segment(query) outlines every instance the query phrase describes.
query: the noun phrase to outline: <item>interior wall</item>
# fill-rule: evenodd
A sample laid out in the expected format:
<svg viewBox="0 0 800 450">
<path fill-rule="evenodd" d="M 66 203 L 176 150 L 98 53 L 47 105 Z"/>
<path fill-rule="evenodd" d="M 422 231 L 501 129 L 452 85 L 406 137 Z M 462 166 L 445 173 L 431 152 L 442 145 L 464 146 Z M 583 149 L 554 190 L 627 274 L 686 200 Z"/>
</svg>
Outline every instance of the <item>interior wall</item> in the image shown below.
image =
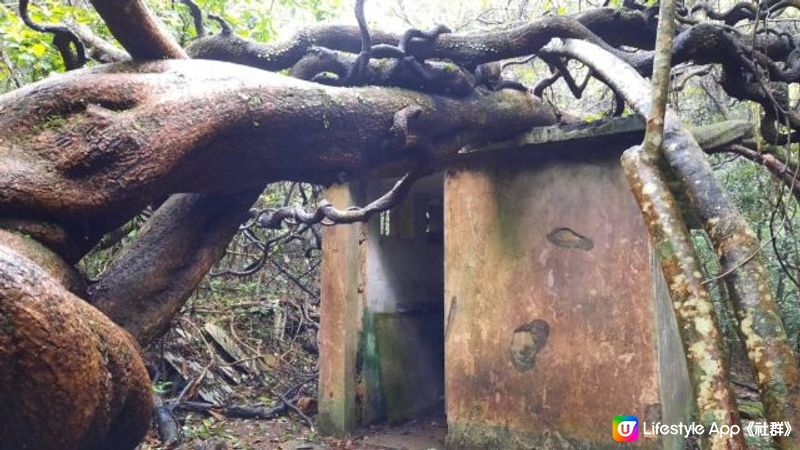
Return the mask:
<svg viewBox="0 0 800 450">
<path fill-rule="evenodd" d="M 443 201 L 443 175 L 437 174 L 418 181 L 406 199 L 389 213 L 389 235 L 381 232 L 381 217 L 376 217 L 370 220 L 367 255 L 367 275 L 366 298 L 370 310 L 375 313 L 395 313 L 413 310 L 435 309 L 443 310 L 444 264 L 442 234 L 441 227 L 436 234 L 427 233 L 425 219 L 426 205 L 437 206 L 441 212 Z M 394 180 L 385 180 L 367 187 L 371 199 L 381 195 L 392 186 Z"/>
</svg>

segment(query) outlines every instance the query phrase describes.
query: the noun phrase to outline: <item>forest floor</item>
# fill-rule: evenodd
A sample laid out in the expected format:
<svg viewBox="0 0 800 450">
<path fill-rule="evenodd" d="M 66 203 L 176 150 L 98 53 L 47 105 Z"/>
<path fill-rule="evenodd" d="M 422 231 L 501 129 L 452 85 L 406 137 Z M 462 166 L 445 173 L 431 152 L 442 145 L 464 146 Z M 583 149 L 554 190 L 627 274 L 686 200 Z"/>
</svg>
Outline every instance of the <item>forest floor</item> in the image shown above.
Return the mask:
<svg viewBox="0 0 800 450">
<path fill-rule="evenodd" d="M 154 382 L 154 389 L 164 405 L 169 407 L 172 425 L 180 435 L 179 442 L 165 446 L 154 429 L 138 450 L 443 450 L 446 428 L 444 416 L 433 416 L 393 426 L 377 426 L 359 430 L 345 440 L 319 436 L 308 424 L 316 419 L 317 373 L 317 356 L 315 351 L 292 326 L 280 327 L 278 338 L 274 328 L 260 323 L 252 324 L 231 318 L 211 321 L 198 314 L 187 314 L 176 320 L 175 326 L 160 342 L 149 349 L 147 359 Z M 226 416 L 226 406 L 243 408 L 247 417 L 257 416 L 254 411 L 274 410 L 281 402 L 281 394 L 308 418 L 301 417 L 293 410 L 283 410 L 265 417 L 244 419 Z M 202 405 L 198 411 L 188 408 L 189 404 Z"/>
<path fill-rule="evenodd" d="M 284 417 L 272 420 L 247 420 L 235 419 L 213 420 L 199 418 L 188 418 L 184 428 L 185 436 L 183 442 L 174 449 L 179 450 L 443 450 L 446 431 L 443 418 L 435 417 L 393 426 L 374 427 L 360 430 L 346 440 L 320 436 L 308 428 L 304 421 L 291 417 Z M 163 449 L 153 434 L 142 446 L 141 450 L 150 450 Z"/>
</svg>

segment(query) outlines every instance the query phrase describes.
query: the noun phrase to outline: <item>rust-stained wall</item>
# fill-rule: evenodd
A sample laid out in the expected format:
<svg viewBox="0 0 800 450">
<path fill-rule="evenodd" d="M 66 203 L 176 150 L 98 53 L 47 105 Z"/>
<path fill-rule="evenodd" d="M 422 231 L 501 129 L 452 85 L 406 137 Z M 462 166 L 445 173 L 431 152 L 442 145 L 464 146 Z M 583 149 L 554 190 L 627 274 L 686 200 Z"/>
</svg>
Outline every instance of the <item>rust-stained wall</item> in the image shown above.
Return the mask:
<svg viewBox="0 0 800 450">
<path fill-rule="evenodd" d="M 448 172 L 445 185 L 445 301 L 446 394 L 449 449 L 620 448 L 611 438 L 611 422 L 614 415 L 636 415 L 642 420 L 658 420 L 661 408 L 655 323 L 654 276 L 646 230 L 637 207 L 618 166 L 619 151 L 596 152 L 584 148 L 578 153 L 564 153 L 491 166 L 484 164 Z M 640 439 L 639 446 L 660 447 L 662 443 Z"/>
</svg>

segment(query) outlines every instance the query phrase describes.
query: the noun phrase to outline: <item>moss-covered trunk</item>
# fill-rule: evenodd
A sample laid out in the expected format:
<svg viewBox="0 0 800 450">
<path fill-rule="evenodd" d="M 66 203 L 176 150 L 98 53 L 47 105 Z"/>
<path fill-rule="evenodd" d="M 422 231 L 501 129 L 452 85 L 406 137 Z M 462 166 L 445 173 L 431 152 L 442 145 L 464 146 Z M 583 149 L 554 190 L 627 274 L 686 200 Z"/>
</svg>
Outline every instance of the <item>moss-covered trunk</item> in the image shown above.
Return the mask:
<svg viewBox="0 0 800 450">
<path fill-rule="evenodd" d="M 666 280 L 683 344 L 693 390 L 696 400 L 700 422 L 708 429 L 714 424 L 739 425 L 739 418 L 735 400 L 727 382 L 727 370 L 721 333 L 717 324 L 711 299 L 702 281 L 700 266 L 691 243 L 690 235 L 675 201 L 653 160 L 643 153 L 640 146 L 625 151 L 622 160 L 622 165 L 635 197 L 639 204 Z M 707 436 L 709 449 L 746 449 L 742 434 L 726 436 L 718 434 Z"/>
</svg>

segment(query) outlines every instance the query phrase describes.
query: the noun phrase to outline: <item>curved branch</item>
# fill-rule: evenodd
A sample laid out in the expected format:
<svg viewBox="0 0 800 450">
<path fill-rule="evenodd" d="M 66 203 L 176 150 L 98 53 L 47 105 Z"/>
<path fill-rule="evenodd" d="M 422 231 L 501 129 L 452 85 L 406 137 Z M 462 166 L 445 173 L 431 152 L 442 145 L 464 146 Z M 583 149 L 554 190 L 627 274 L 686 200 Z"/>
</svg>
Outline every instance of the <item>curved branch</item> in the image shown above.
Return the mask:
<svg viewBox="0 0 800 450">
<path fill-rule="evenodd" d="M 372 42 L 366 20 L 364 10 L 365 0 L 356 0 L 355 5 L 355 15 L 358 23 L 361 40 L 361 49 L 355 61 L 343 81 L 345 85 L 349 85 L 360 84 L 363 71 L 368 64 L 371 56 Z"/>
<path fill-rule="evenodd" d="M 214 14 L 208 14 L 209 18 L 215 21 L 219 24 L 221 30 L 220 33 L 223 36 L 229 36 L 233 34 L 233 31 L 229 23 L 225 19 L 218 15 Z"/>
<path fill-rule="evenodd" d="M 767 153 L 762 153 L 743 145 L 736 144 L 722 147 L 707 152 L 712 154 L 724 152 L 739 155 L 766 168 L 770 173 L 790 190 L 796 198 L 800 199 L 800 181 L 794 177 L 794 172 L 789 165 L 782 161 L 774 155 Z"/>
<path fill-rule="evenodd" d="M 732 26 L 743 20 L 751 20 L 755 19 L 758 12 L 754 3 L 744 1 L 736 4 L 724 12 L 718 12 L 707 2 L 703 1 L 693 5 L 690 10 L 690 15 L 694 16 L 697 12 L 701 11 L 705 12 L 707 17 L 713 20 L 722 21 L 727 25 Z"/>
<path fill-rule="evenodd" d="M 640 48 L 652 48 L 655 35 L 655 24 L 640 11 L 619 10 L 615 8 L 598 8 L 571 16 L 547 17 L 538 18 L 526 24 L 507 30 L 469 34 L 457 33 L 442 34 L 432 43 L 423 39 L 409 39 L 407 52 L 420 60 L 435 59 L 450 60 L 470 68 L 485 63 L 518 57 L 525 57 L 535 53 L 553 37 L 569 37 L 587 39 L 618 55 L 624 56 L 611 46 L 630 45 Z M 360 28 L 351 26 L 328 25 L 311 27 L 301 31 L 288 40 L 272 44 L 260 44 L 237 36 L 221 34 L 200 39 L 192 43 L 186 50 L 192 57 L 233 62 L 270 71 L 282 70 L 290 67 L 304 57 L 312 46 L 353 53 L 360 53 L 363 44 Z M 370 41 L 373 46 L 384 44 L 397 47 L 402 39 L 399 35 L 370 30 Z"/>
<path fill-rule="evenodd" d="M 357 27 L 337 25 L 313 26 L 300 31 L 289 39 L 275 43 L 264 44 L 245 39 L 233 33 L 224 24 L 221 33 L 196 40 L 187 47 L 187 53 L 193 58 L 210 59 L 235 63 L 270 71 L 278 71 L 290 68 L 307 54 L 312 47 L 316 46 L 358 54 L 361 48 L 361 36 Z M 373 32 L 371 37 L 374 43 L 396 44 L 399 38 L 394 35 Z M 213 19 L 218 16 L 208 15 Z"/>
<path fill-rule="evenodd" d="M 335 209 L 332 204 L 326 200 L 321 201 L 320 206 L 310 213 L 300 206 L 269 209 L 258 211 L 255 220 L 262 227 L 270 229 L 281 228 L 284 221 L 290 220 L 299 223 L 310 225 L 321 223 L 326 225 L 335 224 L 347 224 L 357 222 L 366 222 L 375 214 L 388 210 L 398 205 L 407 195 L 414 182 L 425 174 L 419 170 L 415 170 L 404 175 L 387 193 L 363 207 L 351 207 L 345 210 Z M 325 219 L 329 223 L 324 223 Z"/>
<path fill-rule="evenodd" d="M 190 11 L 194 24 L 197 38 L 202 37 L 206 35 L 202 11 L 198 5 L 192 0 L 180 0 Z"/>
<path fill-rule="evenodd" d="M 460 67 L 450 63 L 436 61 L 421 63 L 412 57 L 400 60 L 386 59 L 370 59 L 366 65 L 359 69 L 358 84 L 377 86 L 390 86 L 416 90 L 430 94 L 463 97 L 473 92 L 476 81 L 473 75 Z M 311 48 L 305 57 L 292 67 L 291 73 L 293 77 L 337 86 L 352 83 L 353 79 L 347 81 L 353 70 L 359 63 L 359 56 L 348 53 L 332 51 L 324 48 Z"/>
<path fill-rule="evenodd" d="M 53 43 L 56 47 L 61 55 L 64 63 L 67 70 L 72 70 L 80 68 L 84 66 L 87 60 L 84 45 L 80 38 L 68 27 L 60 25 L 53 25 L 47 24 L 43 25 L 35 23 L 31 18 L 28 11 L 29 0 L 19 0 L 19 13 L 24 23 L 30 28 L 36 31 L 44 33 L 49 33 L 53 35 Z"/>
</svg>

